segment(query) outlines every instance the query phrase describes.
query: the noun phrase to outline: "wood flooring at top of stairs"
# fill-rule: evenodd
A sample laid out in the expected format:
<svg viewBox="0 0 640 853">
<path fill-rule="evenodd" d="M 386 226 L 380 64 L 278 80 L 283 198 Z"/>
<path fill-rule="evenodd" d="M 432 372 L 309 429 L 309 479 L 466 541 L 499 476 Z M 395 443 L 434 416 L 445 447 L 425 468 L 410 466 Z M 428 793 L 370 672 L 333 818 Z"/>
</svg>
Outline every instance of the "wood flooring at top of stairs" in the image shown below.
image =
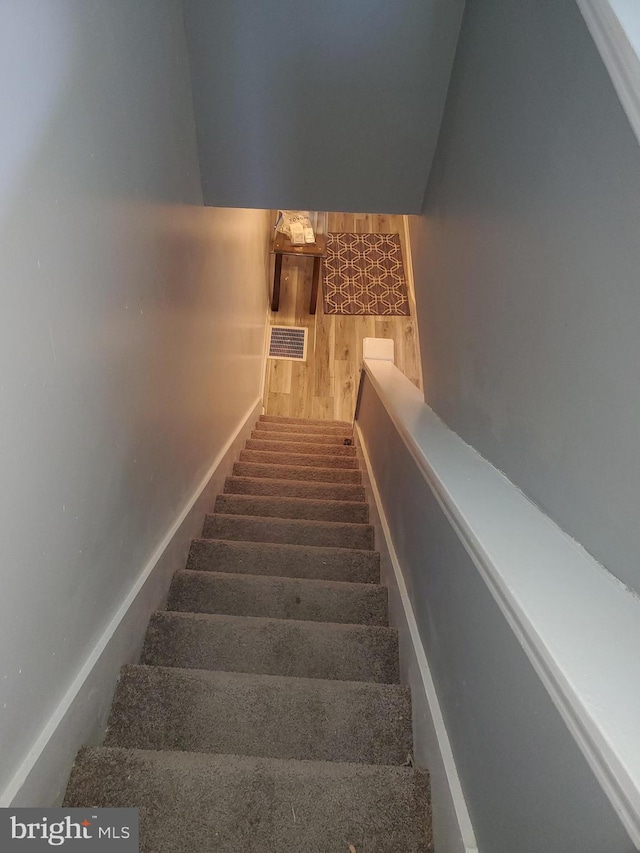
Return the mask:
<svg viewBox="0 0 640 853">
<path fill-rule="evenodd" d="M 256 433 L 277 429 L 278 443 L 321 445 L 318 466 L 237 463 L 205 521 L 203 538 L 193 541 L 186 567 L 174 574 L 166 609 L 152 615 L 139 664 L 122 668 L 103 746 L 84 747 L 77 756 L 65 798 L 66 807 L 136 807 L 140 809 L 141 853 L 207 853 L 303 851 L 307 853 L 366 853 L 428 853 L 432 852 L 428 773 L 404 764 L 412 748 L 411 701 L 408 689 L 399 683 L 397 632 L 388 625 L 387 589 L 379 584 L 379 562 L 362 485 L 341 479 L 345 473 L 361 474 L 335 465 L 343 456 L 331 439 L 351 436 L 349 425 L 267 417 L 256 424 Z M 323 471 L 324 478 L 308 478 L 308 471 Z"/>
<path fill-rule="evenodd" d="M 381 337 L 394 339 L 397 366 L 417 387 L 422 388 L 422 379 L 411 260 L 403 216 L 396 215 L 340 213 L 328 213 L 328 230 L 362 233 L 396 233 L 400 237 L 407 280 L 410 309 L 410 316 L 346 316 L 324 314 L 321 284 L 316 315 L 310 315 L 308 311 L 312 265 L 303 258 L 290 256 L 283 259 L 280 310 L 270 314 L 270 325 L 289 325 L 306 327 L 308 331 L 307 361 L 301 362 L 268 359 L 265 368 L 264 404 L 268 415 L 303 417 L 327 420 L 336 419 L 350 421 L 354 414 L 360 369 L 362 365 L 362 342 L 365 337 Z"/>
</svg>

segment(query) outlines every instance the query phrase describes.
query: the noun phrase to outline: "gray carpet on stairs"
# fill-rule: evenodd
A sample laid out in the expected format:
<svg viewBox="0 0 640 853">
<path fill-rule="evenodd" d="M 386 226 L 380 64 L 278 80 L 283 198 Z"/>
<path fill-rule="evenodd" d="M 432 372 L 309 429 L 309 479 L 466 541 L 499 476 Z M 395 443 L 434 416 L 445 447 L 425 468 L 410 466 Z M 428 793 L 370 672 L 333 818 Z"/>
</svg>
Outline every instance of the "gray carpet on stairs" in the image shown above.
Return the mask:
<svg viewBox="0 0 640 853">
<path fill-rule="evenodd" d="M 186 570 L 176 572 L 173 578 L 167 605 L 167 610 L 208 613 L 355 624 L 387 625 L 387 588 L 379 585 L 319 580 Z"/>
<path fill-rule="evenodd" d="M 407 688 L 397 685 L 296 678 L 130 665 L 122 673 L 111 714 L 105 745 L 157 750 L 170 749 L 250 755 L 254 756 L 402 765 L 412 747 L 410 698 Z"/>
<path fill-rule="evenodd" d="M 343 432 L 350 435 L 352 434 L 352 423 L 345 421 L 330 421 L 323 419 L 315 419 L 275 416 L 264 414 L 258 418 L 258 427 L 263 428 L 264 424 L 271 424 L 280 425 L 281 429 L 289 426 L 310 432 L 317 431 L 324 433 L 335 431 Z"/>
<path fill-rule="evenodd" d="M 353 431 L 351 426 L 336 424 L 328 425 L 306 423 L 306 424 L 295 423 L 290 421 L 266 421 L 260 420 L 256 425 L 256 429 L 268 432 L 298 433 L 303 432 L 309 435 L 328 435 L 339 436 L 342 438 L 353 438 Z"/>
<path fill-rule="evenodd" d="M 169 612 L 157 612 L 151 618 L 140 661 L 149 665 L 172 666 L 329 679 L 352 680 L 397 683 L 399 678 L 397 631 L 388 627 L 224 615 Z"/>
<path fill-rule="evenodd" d="M 234 475 L 249 477 L 266 477 L 280 480 L 287 479 L 298 481 L 316 481 L 336 483 L 362 484 L 362 473 L 357 469 L 351 469 L 316 467 L 310 465 L 306 466 L 299 466 L 292 463 L 291 458 L 287 457 L 286 464 L 282 462 L 278 464 L 262 462 L 252 462 L 248 461 L 235 463 L 233 470 Z"/>
<path fill-rule="evenodd" d="M 282 480 L 266 478 L 230 476 L 226 478 L 224 492 L 230 494 L 242 494 L 262 496 L 271 496 L 353 502 L 365 502 L 365 497 L 364 487 L 360 485 L 337 483 L 311 482 L 292 480 Z"/>
<path fill-rule="evenodd" d="M 313 546 L 198 539 L 192 542 L 187 562 L 187 569 L 282 576 L 368 583 L 378 583 L 380 576 L 380 558 L 378 553 L 373 551 Z"/>
<path fill-rule="evenodd" d="M 349 469 L 358 469 L 358 463 L 357 458 L 350 456 L 346 457 L 333 454 L 293 453 L 288 451 L 242 450 L 239 457 L 241 462 L 251 462 L 265 464 L 290 465 L 300 467 L 315 467 Z"/>
<path fill-rule="evenodd" d="M 273 430 L 268 430 L 256 429 L 251 432 L 251 438 L 272 441 L 285 441 L 302 442 L 306 444 L 314 446 L 323 445 L 344 445 L 345 440 L 353 440 L 349 437 L 338 434 L 323 434 L 315 433 L 311 434 L 302 432 L 280 432 Z"/>
<path fill-rule="evenodd" d="M 171 751 L 143 751 L 89 746 L 80 752 L 67 792 L 66 806 L 139 807 L 144 853 L 303 853 L 347 853 L 351 843 L 358 853 L 428 853 L 430 837 L 427 812 L 428 776 L 420 771 L 394 766 L 304 761 Z"/>
<path fill-rule="evenodd" d="M 219 512 L 205 517 L 203 529 L 203 538 L 276 543 L 351 548 L 362 550 L 374 549 L 374 531 L 371 525 L 336 522 L 328 522 L 298 519 L 286 519 L 225 514 Z"/>
<path fill-rule="evenodd" d="M 216 513 L 313 520 L 320 521 L 331 521 L 366 524 L 369 520 L 369 510 L 367 502 L 359 502 L 327 500 L 293 497 L 219 494 L 214 507 Z"/>
<path fill-rule="evenodd" d="M 353 433 L 351 428 L 347 426 L 336 426 L 329 428 L 325 426 L 317 425 L 309 425 L 302 428 L 305 433 L 309 435 L 318 434 L 343 438 L 352 438 Z M 278 432 L 287 434 L 298 433 L 301 431 L 301 426 L 295 423 L 283 422 L 265 422 L 261 421 L 256 425 L 258 430 L 269 432 Z"/>
<path fill-rule="evenodd" d="M 410 690 L 399 684 L 398 633 L 387 624 L 387 590 L 379 585 L 380 567 L 350 424 L 261 416 L 204 524 L 203 537 L 192 542 L 186 567 L 173 576 L 166 609 L 152 614 L 139 664 L 122 667 L 103 747 L 85 747 L 76 758 L 64 802 L 67 807 L 139 807 L 141 820 L 141 853 L 285 853 L 348 853 L 350 844 L 359 853 L 432 853 L 428 773 L 404 765 L 412 747 Z"/>
<path fill-rule="evenodd" d="M 282 440 L 278 441 L 267 439 L 248 439 L 245 446 L 247 450 L 252 450 L 283 453 L 290 453 L 306 455 L 338 456 L 351 458 L 352 459 L 356 457 L 356 450 L 354 446 L 341 444 L 315 444 L 304 442 L 295 442 L 287 440 Z"/>
</svg>

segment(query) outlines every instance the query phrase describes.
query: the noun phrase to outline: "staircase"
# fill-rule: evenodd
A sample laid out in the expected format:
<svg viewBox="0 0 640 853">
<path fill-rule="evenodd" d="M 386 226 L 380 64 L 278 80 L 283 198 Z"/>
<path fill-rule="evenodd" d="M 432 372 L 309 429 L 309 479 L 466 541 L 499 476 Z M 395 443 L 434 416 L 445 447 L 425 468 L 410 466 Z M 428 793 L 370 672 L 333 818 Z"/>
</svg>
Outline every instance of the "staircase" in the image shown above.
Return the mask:
<svg viewBox="0 0 640 853">
<path fill-rule="evenodd" d="M 387 626 L 387 591 L 379 583 L 379 561 L 349 424 L 261 416 L 204 525 L 203 538 L 193 541 L 186 568 L 174 575 L 166 610 L 152 615 L 139 665 L 123 666 L 103 747 L 82 748 L 74 766 L 65 799 L 65 807 L 140 807 L 142 852 L 147 853 L 249 853 L 430 853 L 428 775 L 406 765 L 412 746 L 410 693 L 399 681 L 397 633 Z"/>
</svg>

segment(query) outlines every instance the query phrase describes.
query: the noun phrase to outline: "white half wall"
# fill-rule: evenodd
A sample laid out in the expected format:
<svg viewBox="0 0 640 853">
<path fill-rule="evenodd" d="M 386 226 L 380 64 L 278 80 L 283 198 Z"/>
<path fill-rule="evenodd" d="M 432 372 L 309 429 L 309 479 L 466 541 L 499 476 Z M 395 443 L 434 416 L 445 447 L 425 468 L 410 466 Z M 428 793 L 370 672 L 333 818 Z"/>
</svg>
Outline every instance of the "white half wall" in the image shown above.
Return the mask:
<svg viewBox="0 0 640 853">
<path fill-rule="evenodd" d="M 356 444 L 363 471 L 363 480 L 370 508 L 370 523 L 374 526 L 376 549 L 380 552 L 381 570 L 381 583 L 388 587 L 389 605 L 389 624 L 398 630 L 401 681 L 411 688 L 413 738 L 413 758 L 416 766 L 429 770 L 433 840 L 435 853 L 478 853 L 476 841 L 432 675 L 420 634 L 414 610 L 408 593 L 403 570 L 394 547 L 391 532 L 362 431 L 356 421 L 355 426 Z"/>
<path fill-rule="evenodd" d="M 48 0 L 10 0 L 0 6 L 0 68 L 3 90 L 3 128 L 0 138 L 0 294 L 0 469 L 0 539 L 2 543 L 0 617 L 0 804 L 45 805 L 58 799 L 64 781 L 57 757 L 39 780 L 31 773 L 68 699 L 88 677 L 109 632 L 125 624 L 120 651 L 109 651 L 107 681 L 116 674 L 118 654 L 127 660 L 164 585 L 184 557 L 189 528 L 200 490 L 259 400 L 267 303 L 267 212 L 203 208 L 181 2 L 177 0 Z M 109 686 L 104 680 L 91 688 L 102 693 L 72 706 L 81 732 L 99 729 Z M 151 593 L 144 580 L 154 576 Z"/>
<path fill-rule="evenodd" d="M 596 563 L 502 475 L 442 423 L 423 401 L 421 393 L 391 362 L 367 360 L 357 427 L 366 452 L 367 466 L 391 556 L 390 613 L 400 631 L 403 675 L 413 690 L 417 753 L 434 774 L 433 820 L 436 851 L 460 850 L 460 838 L 471 841 L 460 806 L 466 801 L 479 849 L 499 853 L 602 853 L 630 853 L 637 837 L 637 726 L 635 722 L 639 600 Z"/>
</svg>

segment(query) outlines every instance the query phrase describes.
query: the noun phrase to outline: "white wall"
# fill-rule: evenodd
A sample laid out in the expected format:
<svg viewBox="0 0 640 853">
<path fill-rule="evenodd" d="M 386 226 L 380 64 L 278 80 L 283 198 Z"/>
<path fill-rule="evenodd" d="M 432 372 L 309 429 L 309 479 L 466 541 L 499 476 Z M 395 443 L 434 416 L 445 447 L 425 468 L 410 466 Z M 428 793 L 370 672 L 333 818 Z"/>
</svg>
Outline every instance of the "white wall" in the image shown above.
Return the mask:
<svg viewBox="0 0 640 853">
<path fill-rule="evenodd" d="M 205 209 L 202 204 L 182 10 L 178 0 L 10 0 L 0 5 L 0 78 L 3 117 L 0 132 L 0 466 L 0 524 L 2 593 L 0 600 L 0 791 L 9 791 L 29 751 L 114 614 L 219 453 L 259 395 L 267 299 L 265 211 Z"/>
<path fill-rule="evenodd" d="M 542 4 L 535 0 L 514 0 L 505 4 L 468 3 L 423 216 L 412 221 L 415 281 L 427 403 L 457 432 L 500 469 L 564 529 L 621 580 L 640 591 L 640 495 L 639 384 L 640 147 L 575 0 Z"/>
<path fill-rule="evenodd" d="M 438 133 L 464 0 L 323 0 L 277 0 L 185 0 L 185 19 L 191 57 L 195 106 L 204 195 L 207 204 L 403 213 L 419 213 Z"/>
</svg>

